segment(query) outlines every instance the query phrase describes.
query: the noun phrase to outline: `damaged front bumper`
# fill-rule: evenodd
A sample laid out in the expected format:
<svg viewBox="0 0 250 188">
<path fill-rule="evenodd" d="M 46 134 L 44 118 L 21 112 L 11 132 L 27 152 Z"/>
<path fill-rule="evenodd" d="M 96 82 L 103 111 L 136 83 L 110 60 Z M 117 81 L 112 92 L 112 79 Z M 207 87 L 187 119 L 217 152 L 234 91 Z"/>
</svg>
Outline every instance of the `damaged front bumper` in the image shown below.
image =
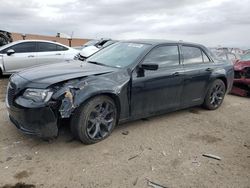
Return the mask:
<svg viewBox="0 0 250 188">
<path fill-rule="evenodd" d="M 6 102 L 8 111 L 9 117 L 11 121 L 18 129 L 27 134 L 35 135 L 38 136 L 42 138 L 50 138 L 54 137 L 58 135 L 58 129 L 57 120 L 56 116 L 50 107 L 34 108 L 26 108 L 11 106 Z"/>
<path fill-rule="evenodd" d="M 250 67 L 240 68 L 239 69 L 236 65 L 234 68 L 235 70 L 235 74 L 233 87 L 231 91 L 231 93 L 239 96 L 245 97 L 250 96 Z"/>
</svg>

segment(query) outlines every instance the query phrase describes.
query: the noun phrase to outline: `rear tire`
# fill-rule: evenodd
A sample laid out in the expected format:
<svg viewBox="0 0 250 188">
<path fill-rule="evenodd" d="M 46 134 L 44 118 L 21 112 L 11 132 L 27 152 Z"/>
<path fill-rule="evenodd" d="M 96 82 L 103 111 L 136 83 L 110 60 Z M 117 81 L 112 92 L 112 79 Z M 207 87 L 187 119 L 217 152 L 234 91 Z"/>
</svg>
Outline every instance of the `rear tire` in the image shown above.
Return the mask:
<svg viewBox="0 0 250 188">
<path fill-rule="evenodd" d="M 117 114 L 117 109 L 114 102 L 110 97 L 106 96 L 99 96 L 92 98 L 78 108 L 74 114 L 71 119 L 71 131 L 75 138 L 79 139 L 85 144 L 93 144 L 98 142 L 106 138 L 110 135 L 114 128 L 116 124 Z"/>
<path fill-rule="evenodd" d="M 210 110 L 214 110 L 220 107 L 224 99 L 224 97 L 226 92 L 226 88 L 224 82 L 220 79 L 216 79 L 216 80 L 212 82 L 209 88 L 205 97 L 205 99 L 203 105 L 205 108 Z"/>
</svg>

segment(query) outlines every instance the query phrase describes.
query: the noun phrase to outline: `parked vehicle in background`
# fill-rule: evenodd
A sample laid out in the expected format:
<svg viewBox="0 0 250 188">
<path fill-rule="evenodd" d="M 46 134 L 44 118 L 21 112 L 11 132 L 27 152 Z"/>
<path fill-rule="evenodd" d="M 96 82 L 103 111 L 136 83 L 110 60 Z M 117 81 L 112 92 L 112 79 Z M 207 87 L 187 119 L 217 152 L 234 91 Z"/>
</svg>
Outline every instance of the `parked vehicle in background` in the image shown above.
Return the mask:
<svg viewBox="0 0 250 188">
<path fill-rule="evenodd" d="M 250 96 L 250 53 L 249 53 L 242 55 L 241 59 L 236 61 L 234 65 L 235 76 L 234 79 L 234 85 L 232 90 L 231 93 L 242 96 Z"/>
<path fill-rule="evenodd" d="M 227 50 L 221 49 L 216 49 L 212 48 L 214 49 L 210 49 L 215 56 L 215 57 L 219 59 L 228 61 L 232 63 L 233 63 L 237 60 L 241 58 L 240 57 L 239 55 L 232 52 L 228 52 Z"/>
<path fill-rule="evenodd" d="M 39 40 L 24 40 L 18 41 L 0 47 L 0 74 L 11 74 L 19 71 L 25 68 L 33 66 L 42 65 L 61 62 L 68 60 L 72 60 L 79 51 L 59 43 L 49 41 Z"/>
<path fill-rule="evenodd" d="M 110 135 L 116 124 L 123 122 L 147 117 L 193 106 L 201 105 L 210 110 L 214 110 L 220 107 L 227 92 L 231 90 L 234 75 L 233 66 L 227 62 L 214 60 L 204 46 L 196 44 L 180 42 L 173 42 L 161 40 L 136 40 L 130 41 L 118 42 L 94 54 L 85 61 L 77 61 L 73 63 L 56 64 L 31 68 L 11 76 L 9 81 L 6 102 L 10 120 L 15 124 L 17 128 L 28 134 L 34 134 L 45 138 L 57 136 L 58 132 L 58 123 L 65 118 L 71 118 L 71 130 L 74 136 L 86 144 L 93 144 L 106 138 Z"/>
<path fill-rule="evenodd" d="M 98 48 L 102 47 L 103 45 L 109 41 L 113 40 L 112 39 L 108 39 L 102 38 L 98 40 L 97 39 L 93 40 L 91 40 L 87 42 L 81 46 L 74 47 L 74 49 L 81 50 L 82 50 L 87 47 L 92 46 L 94 46 Z"/>
<path fill-rule="evenodd" d="M 0 30 L 0 47 L 7 44 L 12 42 L 13 40 L 11 35 L 12 34 L 6 31 Z"/>
<path fill-rule="evenodd" d="M 96 46 L 92 45 L 94 46 L 88 46 L 82 49 L 81 51 L 76 58 L 79 58 L 79 60 L 84 60 L 86 59 L 95 53 L 104 48 L 117 42 L 118 41 L 110 40 L 108 41 L 107 41 L 104 43 L 102 43 Z"/>
</svg>

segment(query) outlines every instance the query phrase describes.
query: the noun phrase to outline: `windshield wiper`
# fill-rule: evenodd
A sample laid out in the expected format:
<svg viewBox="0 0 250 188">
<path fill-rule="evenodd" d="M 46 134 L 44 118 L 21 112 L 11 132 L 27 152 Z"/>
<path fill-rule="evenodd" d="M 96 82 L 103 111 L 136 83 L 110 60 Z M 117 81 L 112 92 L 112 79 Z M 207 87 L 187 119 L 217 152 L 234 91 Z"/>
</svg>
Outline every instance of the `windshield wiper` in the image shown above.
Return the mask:
<svg viewBox="0 0 250 188">
<path fill-rule="evenodd" d="M 103 66 L 108 66 L 108 65 L 94 61 L 88 61 L 86 62 L 90 63 Z"/>
</svg>

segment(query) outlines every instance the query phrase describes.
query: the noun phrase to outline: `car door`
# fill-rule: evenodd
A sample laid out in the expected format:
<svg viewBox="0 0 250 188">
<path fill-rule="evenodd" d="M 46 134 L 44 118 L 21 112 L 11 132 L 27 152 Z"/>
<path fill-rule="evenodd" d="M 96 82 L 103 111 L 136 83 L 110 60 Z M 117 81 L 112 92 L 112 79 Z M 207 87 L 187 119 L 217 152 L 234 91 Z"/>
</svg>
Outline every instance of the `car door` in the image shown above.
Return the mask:
<svg viewBox="0 0 250 188">
<path fill-rule="evenodd" d="M 185 76 L 184 77 L 184 82 L 182 98 L 182 106 L 190 106 L 202 103 L 206 90 L 209 80 L 209 79 L 214 67 L 214 65 L 212 62 L 201 48 L 196 46 L 182 45 L 181 48 L 182 56 L 182 60 L 184 71 Z"/>
<path fill-rule="evenodd" d="M 36 42 L 25 42 L 24 40 L 24 42 L 16 44 L 7 48 L 4 50 L 3 51 L 3 59 L 5 71 L 9 73 L 16 72 L 28 67 L 30 67 L 36 65 L 36 59 L 37 49 Z M 6 54 L 8 53 L 6 52 L 10 50 L 14 50 L 14 53 L 10 54 Z"/>
<path fill-rule="evenodd" d="M 62 55 L 64 61 L 66 61 L 74 59 L 74 58 L 78 53 L 79 55 L 79 51 L 72 48 L 69 48 L 69 47 L 57 44 L 57 52 L 63 55 L 63 57 Z"/>
<path fill-rule="evenodd" d="M 38 42 L 38 46 L 37 61 L 37 65 L 42 65 L 47 64 L 56 63 L 64 61 L 64 51 L 59 50 L 57 46 L 59 46 L 58 45 L 54 43 L 44 42 Z"/>
<path fill-rule="evenodd" d="M 141 116 L 155 113 L 162 110 L 169 110 L 178 108 L 180 105 L 180 101 L 181 93 L 183 82 L 183 69 L 180 63 L 179 50 L 177 45 L 173 44 L 174 45 L 166 45 L 157 47 L 152 50 L 144 59 L 142 63 L 146 65 L 155 64 L 159 66 L 158 70 L 142 70 L 141 68 L 137 68 L 132 74 L 131 99 L 131 110 L 132 116 Z"/>
</svg>

